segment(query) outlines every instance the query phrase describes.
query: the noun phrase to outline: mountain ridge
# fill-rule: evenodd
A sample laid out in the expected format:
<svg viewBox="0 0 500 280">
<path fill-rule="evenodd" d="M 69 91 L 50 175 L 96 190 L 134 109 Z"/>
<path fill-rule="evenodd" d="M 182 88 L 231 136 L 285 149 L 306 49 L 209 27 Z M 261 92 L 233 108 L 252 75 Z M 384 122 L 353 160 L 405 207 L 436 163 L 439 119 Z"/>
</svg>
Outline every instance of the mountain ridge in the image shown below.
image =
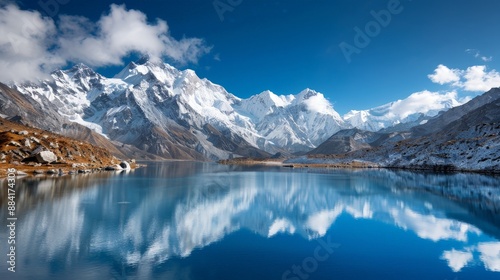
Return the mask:
<svg viewBox="0 0 500 280">
<path fill-rule="evenodd" d="M 146 58 L 135 62 L 131 62 L 112 78 L 106 78 L 83 64 L 77 64 L 67 70 L 57 70 L 52 75 L 52 80 L 42 81 L 38 84 L 33 83 L 13 84 L 13 87 L 46 107 L 53 107 L 54 111 L 72 121 L 87 127 L 114 141 L 118 141 L 164 158 L 180 158 L 200 160 L 215 160 L 240 156 L 266 156 L 279 152 L 291 153 L 306 152 L 318 146 L 338 131 L 354 127 L 336 112 L 330 102 L 320 93 L 310 89 L 306 89 L 295 95 L 276 95 L 269 90 L 242 100 L 222 87 L 204 78 L 199 78 L 193 70 L 179 70 L 166 63 L 152 62 Z"/>
</svg>

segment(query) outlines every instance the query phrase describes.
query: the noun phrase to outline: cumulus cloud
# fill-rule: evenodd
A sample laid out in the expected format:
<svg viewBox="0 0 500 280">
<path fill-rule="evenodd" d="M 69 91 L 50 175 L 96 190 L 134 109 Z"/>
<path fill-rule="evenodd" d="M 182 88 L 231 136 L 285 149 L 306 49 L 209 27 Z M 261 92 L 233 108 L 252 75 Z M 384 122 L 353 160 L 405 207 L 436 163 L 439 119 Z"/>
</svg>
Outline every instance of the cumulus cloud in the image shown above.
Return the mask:
<svg viewBox="0 0 500 280">
<path fill-rule="evenodd" d="M 434 73 L 427 76 L 435 83 L 438 83 L 442 85 L 447 83 L 458 82 L 460 79 L 460 71 L 456 69 L 451 69 L 441 64 L 434 70 Z"/>
<path fill-rule="evenodd" d="M 483 65 L 472 66 L 467 68 L 466 70 L 455 69 L 451 69 L 443 65 L 438 65 L 433 74 L 427 76 L 435 83 L 442 84 L 451 84 L 452 86 L 460 88 L 466 91 L 477 92 L 483 92 L 495 87 L 500 87 L 500 73 L 493 69 L 488 71 L 487 67 Z"/>
<path fill-rule="evenodd" d="M 489 71 L 486 71 L 486 66 L 472 66 L 465 71 L 464 78 L 463 86 L 465 90 L 470 91 L 486 91 L 494 87 L 500 87 L 500 75 L 497 71 L 493 70 Z"/>
<path fill-rule="evenodd" d="M 65 64 L 65 60 L 58 56 L 48 50 L 54 47 L 54 39 L 57 33 L 56 27 L 54 23 L 51 19 L 42 17 L 39 12 L 20 10 L 16 5 L 8 5 L 0 9 L 0 44 L 0 76 L 0 80 L 6 81 L 15 80 L 21 77 L 27 80 L 44 76 L 47 72 L 54 68 Z"/>
<path fill-rule="evenodd" d="M 22 10 L 11 4 L 0 9 L 0 33 L 5 35 L 0 37 L 0 67 L 10 70 L 0 72 L 0 81 L 10 81 L 31 80 L 46 77 L 49 72 L 70 62 L 81 62 L 97 67 L 123 64 L 123 58 L 133 53 L 148 55 L 154 58 L 167 58 L 179 64 L 197 63 L 199 58 L 211 50 L 201 38 L 187 38 L 175 39 L 170 35 L 168 26 L 166 21 L 158 19 L 153 23 L 148 22 L 147 16 L 139 10 L 127 10 L 124 5 L 111 5 L 109 13 L 104 15 L 96 22 L 92 22 L 88 18 L 77 16 L 61 15 L 56 23 L 49 17 L 43 17 L 39 12 Z"/>
<path fill-rule="evenodd" d="M 420 91 L 412 94 L 406 99 L 396 101 L 391 104 L 390 111 L 398 118 L 405 118 L 414 113 L 417 112 L 423 113 L 429 115 L 434 115 L 445 108 L 455 107 L 465 103 L 470 100 L 468 97 L 459 99 L 455 91 L 444 93 L 425 91 Z"/>
</svg>

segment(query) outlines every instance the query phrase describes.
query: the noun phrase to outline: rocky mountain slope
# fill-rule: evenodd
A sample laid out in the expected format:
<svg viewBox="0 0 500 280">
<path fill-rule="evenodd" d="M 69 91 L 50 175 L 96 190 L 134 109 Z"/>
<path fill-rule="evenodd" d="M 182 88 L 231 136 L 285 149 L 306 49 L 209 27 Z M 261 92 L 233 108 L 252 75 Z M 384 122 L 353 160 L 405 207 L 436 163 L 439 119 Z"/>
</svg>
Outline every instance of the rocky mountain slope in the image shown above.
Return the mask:
<svg viewBox="0 0 500 280">
<path fill-rule="evenodd" d="M 122 161 L 117 158 L 107 149 L 90 144 L 84 141 L 62 136 L 54 133 L 13 122 L 0 117 L 0 177 L 6 176 L 8 168 L 14 168 L 19 171 L 29 172 L 54 174 L 60 174 L 68 172 L 90 172 L 90 170 L 103 168 L 120 163 Z"/>
<path fill-rule="evenodd" d="M 335 163 L 347 162 L 355 160 L 362 160 L 376 163 L 382 166 L 405 168 L 421 168 L 439 170 L 475 170 L 500 172 L 500 88 L 495 88 L 463 105 L 450 110 L 430 120 L 425 124 L 413 128 L 410 132 L 386 134 L 379 133 L 378 137 L 370 138 L 371 134 L 365 131 L 353 133 L 348 138 L 350 144 L 339 152 L 338 140 L 345 136 L 339 132 L 322 145 L 320 151 L 314 150 L 308 158 L 304 157 L 290 160 L 289 162 L 312 163 L 328 162 Z M 381 137 L 390 137 L 394 139 L 407 137 L 407 139 L 399 141 L 380 141 Z M 359 142 L 365 145 L 359 147 Z M 354 140 L 358 141 L 353 144 Z"/>
</svg>

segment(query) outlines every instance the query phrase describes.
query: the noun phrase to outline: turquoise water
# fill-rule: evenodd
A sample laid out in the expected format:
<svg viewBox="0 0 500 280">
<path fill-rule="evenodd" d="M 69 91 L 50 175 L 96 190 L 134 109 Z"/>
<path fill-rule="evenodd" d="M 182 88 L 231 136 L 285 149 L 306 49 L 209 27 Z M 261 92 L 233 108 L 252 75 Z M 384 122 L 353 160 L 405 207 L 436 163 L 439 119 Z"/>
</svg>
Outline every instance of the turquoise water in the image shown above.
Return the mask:
<svg viewBox="0 0 500 280">
<path fill-rule="evenodd" d="M 291 279 L 500 279 L 500 208 L 497 197 L 500 179 L 476 174 L 455 174 L 451 175 L 382 170 L 315 170 L 268 167 L 231 167 L 208 163 L 175 162 L 171 163 L 150 163 L 148 167 L 126 173 L 71 176 L 45 179 L 26 179 L 18 182 L 18 218 L 16 232 L 16 273 L 7 271 L 7 229 L 0 230 L 1 255 L 0 279 Z M 0 218 L 6 222 L 6 205 L 3 199 Z"/>
</svg>

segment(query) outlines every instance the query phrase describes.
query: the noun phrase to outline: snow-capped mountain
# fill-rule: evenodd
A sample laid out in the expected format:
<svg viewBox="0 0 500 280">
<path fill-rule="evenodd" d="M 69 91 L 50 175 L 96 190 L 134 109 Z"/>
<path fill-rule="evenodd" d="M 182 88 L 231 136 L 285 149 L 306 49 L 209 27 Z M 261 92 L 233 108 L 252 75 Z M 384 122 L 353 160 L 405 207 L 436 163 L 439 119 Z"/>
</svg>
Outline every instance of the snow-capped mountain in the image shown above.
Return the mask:
<svg viewBox="0 0 500 280">
<path fill-rule="evenodd" d="M 438 115 L 424 124 L 416 126 L 405 132 L 371 132 L 354 129 L 341 130 L 308 154 L 316 154 L 311 158 L 301 157 L 290 160 L 286 163 L 317 164 L 327 164 L 350 163 L 354 161 L 372 162 L 382 167 L 428 169 L 438 171 L 464 171 L 499 172 L 500 166 L 500 88 L 495 88 L 473 99 L 465 104 L 451 109 Z"/>
<path fill-rule="evenodd" d="M 285 147 L 293 151 L 308 150 L 315 147 L 327 139 L 331 134 L 336 132 L 345 126 L 344 122 L 340 116 L 333 108 L 328 100 L 320 93 L 310 89 L 306 89 L 296 95 L 278 96 L 269 91 L 266 91 L 242 101 L 238 109 L 243 114 L 251 117 L 256 129 L 260 135 L 264 136 L 273 145 L 280 147 Z M 270 147 L 263 146 L 267 151 Z"/>
<path fill-rule="evenodd" d="M 466 103 L 470 99 L 458 99 L 456 92 L 451 92 L 444 94 L 438 94 L 427 91 L 414 93 L 405 99 L 392 102 L 381 106 L 366 110 L 352 110 L 343 116 L 344 120 L 353 127 L 374 132 L 383 129 L 399 125 L 400 130 L 406 130 L 414 126 L 424 123 L 431 118 L 436 116 L 440 112 Z"/>
<path fill-rule="evenodd" d="M 344 126 L 344 122 L 321 93 L 307 89 L 297 95 L 277 96 L 270 92 L 265 92 L 247 99 L 241 99 L 228 92 L 221 86 L 214 84 L 208 80 L 199 78 L 193 70 L 181 71 L 167 64 L 142 59 L 135 63 L 131 63 L 113 78 L 105 78 L 83 64 L 78 64 L 68 70 L 57 70 L 52 75 L 53 80 L 44 81 L 39 84 L 14 84 L 16 89 L 47 106 L 55 106 L 60 114 L 75 122 L 82 124 L 114 140 L 134 145 L 146 151 L 169 158 L 217 159 L 230 157 L 231 155 L 256 156 L 266 155 L 262 150 L 274 153 L 284 149 L 293 152 L 313 148 Z"/>
<path fill-rule="evenodd" d="M 78 64 L 68 70 L 53 71 L 52 79 L 35 83 L 12 84 L 15 89 L 40 103 L 42 108 L 50 108 L 67 119 L 85 126 L 115 141 L 132 145 L 147 152 L 167 158 L 206 159 L 222 159 L 234 156 L 263 156 L 283 151 L 290 152 L 305 152 L 317 147 L 335 133 L 343 129 L 354 128 L 375 131 L 399 124 L 408 129 L 425 121 L 439 112 L 460 105 L 464 100 L 458 101 L 455 93 L 441 95 L 428 92 L 416 93 L 407 98 L 365 111 L 352 111 L 342 117 L 334 110 L 330 102 L 320 93 L 308 88 L 295 95 L 279 95 L 266 91 L 246 99 L 242 99 L 228 92 L 221 86 L 199 77 L 191 70 L 179 70 L 169 64 L 150 60 L 146 57 L 129 64 L 112 78 L 104 77 L 83 64 Z"/>
</svg>

